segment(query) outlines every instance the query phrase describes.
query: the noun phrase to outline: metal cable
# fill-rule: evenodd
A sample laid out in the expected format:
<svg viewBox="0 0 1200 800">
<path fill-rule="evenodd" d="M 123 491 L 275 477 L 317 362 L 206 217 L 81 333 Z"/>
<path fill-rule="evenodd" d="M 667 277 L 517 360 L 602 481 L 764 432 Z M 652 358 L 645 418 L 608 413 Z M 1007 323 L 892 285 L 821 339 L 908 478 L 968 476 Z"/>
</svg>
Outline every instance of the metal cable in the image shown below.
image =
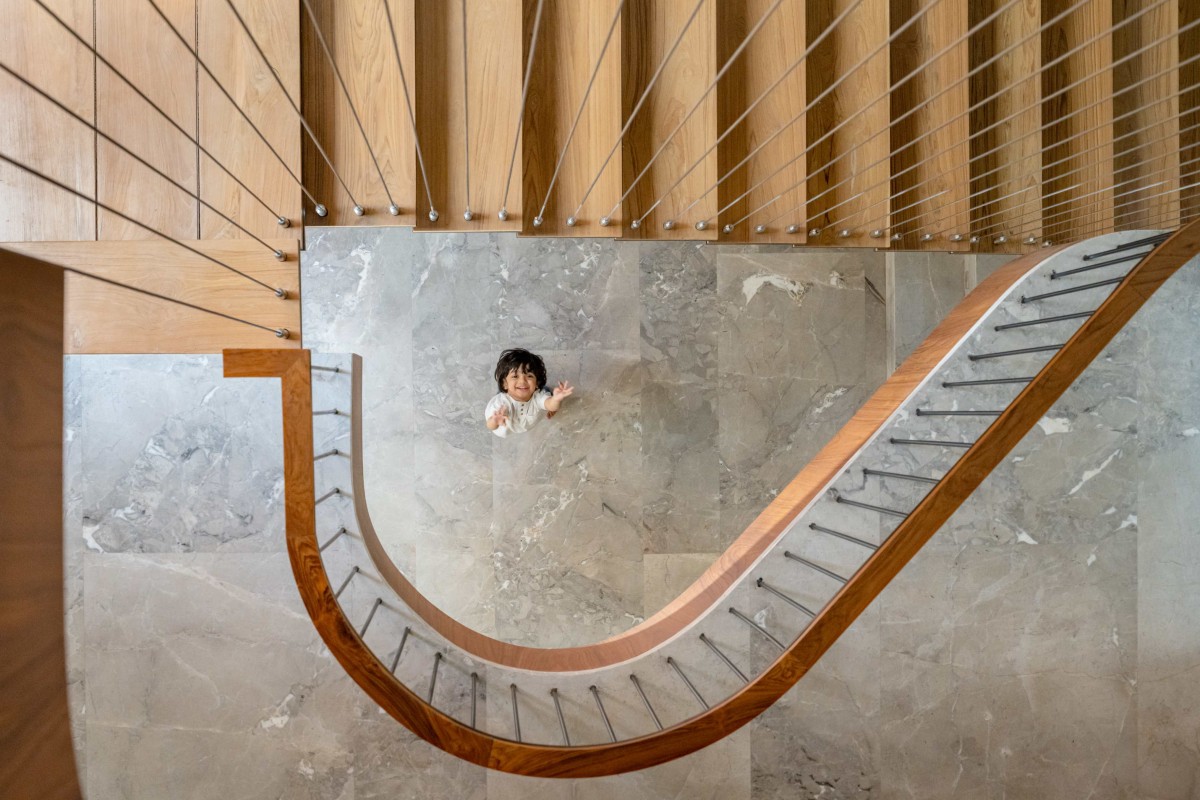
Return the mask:
<svg viewBox="0 0 1200 800">
<path fill-rule="evenodd" d="M 117 141 L 80 115 L 75 112 L 0 61 L 0 69 L 77 121 L 86 126 L 96 134 L 125 153 L 175 187 L 193 197 L 203 206 L 227 221 L 249 237 L 268 249 L 277 260 L 285 260 L 285 255 L 283 251 L 274 247 L 201 198 L 198 193 L 194 194 L 187 188 Z"/>
<path fill-rule="evenodd" d="M 616 202 L 606 217 L 612 217 L 664 150 L 668 144 L 718 84 L 720 80 L 732 66 L 754 37 L 781 4 L 783 0 L 775 0 L 767 11 L 751 29 L 743 40 L 730 56 L 692 107 L 683 118 L 667 136 L 643 168 Z M 631 223 L 630 227 L 635 229 L 640 227 L 640 223 L 636 224 Z"/>
<path fill-rule="evenodd" d="M 1114 69 L 1169 39 L 1200 25 L 1200 18 L 1180 28 L 1176 33 L 1163 37 L 1140 49 L 1128 54 L 1073 82 L 1041 98 L 1041 104 L 1061 96 L 1083 84 L 1105 71 Z M 1043 69 L 1057 64 L 1131 22 L 1144 14 L 1148 13 L 1169 0 L 1157 0 L 1154 4 L 1135 13 L 1104 33 L 1094 36 L 1045 65 Z M 1030 110 L 1029 107 L 1011 113 L 1006 117 L 970 134 L 968 141 L 1008 123 Z M 972 106 L 968 111 L 959 113 L 958 117 L 965 115 L 993 99 L 1014 86 L 1018 85 L 1041 73 L 1034 73 Z M 1050 125 L 1043 125 L 1036 132 L 1040 133 L 1052 125 L 1057 124 L 1095 106 L 1096 102 L 1060 118 Z M 972 163 L 1002 150 L 1009 143 L 1005 142 L 984 153 L 979 154 L 968 159 L 968 164 Z M 915 163 L 892 176 L 892 180 L 911 171 L 932 160 L 932 156 Z M 871 205 L 843 217 L 839 221 L 848 219 L 886 201 L 878 201 Z M 905 189 L 905 192 L 912 192 L 935 179 L 927 178 Z M 844 200 L 822 213 L 826 213 L 854 197 Z M 926 138 L 949 123 L 948 122 L 921 138 Z M 1014 142 L 1026 137 L 1031 133 L 1025 133 Z M 812 216 L 809 221 L 816 217 Z"/>
<path fill-rule="evenodd" d="M 470 206 L 470 140 L 469 107 L 468 60 L 467 4 L 466 0 L 461 0 L 462 26 L 463 93 L 464 139 L 464 158 L 466 193 L 466 207 L 463 215 L 465 220 L 469 222 L 474 218 Z"/>
<path fill-rule="evenodd" d="M 1033 39 L 1083 6 L 1091 0 L 1078 0 L 1075 4 L 1045 23 L 1036 31 L 1000 51 L 972 69 L 964 76 L 935 94 L 923 104 L 913 108 L 891 121 L 889 126 L 867 138 L 864 143 L 872 141 L 885 132 L 890 132 L 892 126 L 901 122 L 1029 41 Z M 772 219 L 772 222 L 812 203 L 877 166 L 888 162 L 900 153 L 935 134 L 964 116 L 1006 92 L 1010 87 L 1006 86 L 923 135 L 894 149 L 885 156 L 860 169 L 855 169 L 851 175 L 827 187 L 803 203 Z M 807 174 L 804 179 L 791 185 L 776 197 L 735 221 L 723 227 L 724 232 L 729 233 L 738 225 L 798 187 L 808 179 Z M 842 152 L 822 165 L 822 169 L 826 169 L 837 163 L 849 153 L 856 151 L 856 147 Z M 863 195 L 866 191 L 855 194 L 824 210 L 820 214 L 827 214 L 834 209 Z M 889 177 L 889 182 L 915 168 L 929 159 L 925 159 Z M 785 168 L 808 152 L 807 148 L 804 153 L 784 164 Z M 867 208 L 892 200 L 895 195 L 890 195 L 885 200 L 879 201 Z M 772 175 L 752 187 L 751 191 L 765 183 Z M 1013 85 L 1019 85 L 1033 76 L 1027 76 Z M 792 232 L 798 232 L 801 226 L 792 226 Z M 830 222 L 826 227 L 836 227 L 835 222 Z M 808 218 L 806 222 L 816 218 L 819 214 Z M 1067 53 L 1058 60 L 1064 59 L 1072 53 Z M 912 191 L 912 186 L 904 191 Z"/>
<path fill-rule="evenodd" d="M 432 196 L 416 124 L 414 111 L 403 65 L 394 24 L 390 11 L 389 0 L 382 0 L 390 32 L 402 86 L 405 102 L 407 109 L 419 167 L 429 207 L 428 218 L 430 222 L 436 222 L 439 217 Z"/>
<path fill-rule="evenodd" d="M 679 184 L 701 164 L 705 158 L 751 114 L 757 106 L 806 60 L 808 56 L 833 28 L 824 30 L 811 45 L 765 90 L 733 121 L 708 149 L 686 170 L 638 219 L 640 225 Z M 879 55 L 911 26 L 942 0 L 934 0 L 922 8 L 890 34 L 888 38 L 869 53 L 862 57 L 854 68 L 841 75 L 815 98 L 791 121 L 776 131 L 760 145 L 759 150 L 829 95 L 844 81 L 857 70 Z M 846 119 L 835 128 L 825 134 L 822 138 L 830 136 L 843 125 L 848 123 L 852 117 Z M 697 230 L 707 229 L 707 220 L 703 225 L 697 224 Z M 674 227 L 674 220 L 669 220 L 670 227 Z M 889 97 L 894 85 L 884 97 Z M 867 106 L 872 107 L 879 98 Z M 863 113 L 864 109 L 855 114 Z"/>
<path fill-rule="evenodd" d="M 123 219 L 163 239 L 174 243 L 180 247 L 271 291 L 280 298 L 287 298 L 287 292 L 283 289 L 274 287 L 183 242 L 91 197 L 80 191 L 42 173 L 0 152 L 0 161 L 7 163 L 83 200 L 94 203 L 98 207 Z"/>
<path fill-rule="evenodd" d="M 1086 130 L 1082 131 L 1071 138 L 1077 138 L 1105 128 L 1132 116 L 1142 113 L 1160 104 L 1177 98 L 1185 92 L 1200 87 L 1199 82 L 1172 95 L 1158 100 L 1146 107 L 1131 110 L 1115 117 L 1110 121 L 1103 121 Z M 1054 147 L 1062 146 L 1063 141 L 1044 147 L 1015 161 L 1000 165 L 973 177 L 973 180 L 981 180 L 1007 167 L 1012 167 L 1034 158 L 1041 156 Z M 1043 171 L 1065 163 L 1104 147 L 1107 143 L 1101 143 L 1085 150 L 1071 153 L 1050 163 L 1041 165 Z M 1033 187 L 1026 187 L 970 206 L 966 213 L 970 214 L 984 207 L 1029 191 Z M 1174 67 L 1144 78 L 1121 91 L 1127 91 L 1159 77 L 1179 67 L 1185 66 L 1200 59 L 1199 54 Z M 978 196 L 994 191 L 999 187 L 1014 182 L 1014 177 L 973 192 L 961 201 L 969 201 Z M 893 228 L 913 223 L 934 212 L 935 208 L 893 224 Z M 1154 125 L 1149 125 L 1123 134 L 1114 138 L 1112 144 L 1141 133 Z M 1084 112 L 1099 104 L 1109 102 L 1108 97 L 1094 102 L 1077 110 L 1063 119 L 1068 119 L 1075 114 Z M 1174 133 L 1167 136 L 1122 150 L 1121 154 L 1161 141 Z M 1056 176 L 1060 179 L 1090 166 L 1086 165 Z M 1176 133 L 1183 133 L 1194 129 L 1200 125 L 1192 125 Z M 948 173 L 944 171 L 930 179 L 934 180 Z M 1114 171 L 1118 173 L 1130 169 L 1132 165 Z M 1027 134 L 1012 141 L 1018 141 L 1022 138 L 1027 138 Z"/>
<path fill-rule="evenodd" d="M 655 72 L 651 77 L 634 106 L 613 145 L 579 203 L 575 211 L 571 216 L 577 218 L 591 193 L 616 152 L 620 147 L 626 134 L 632 125 L 637 115 L 649 96 L 652 89 L 659 78 L 704 4 L 708 0 L 699 0 L 683 26 L 675 40 L 664 56 Z M 611 217 L 605 216 L 599 221 L 602 226 L 611 225 Z"/>
<path fill-rule="evenodd" d="M 567 152 L 585 108 L 600 67 L 602 63 L 626 4 L 627 0 L 619 0 L 617 7 L 600 52 L 598 56 L 588 83 L 560 154 L 546 192 L 545 197 L 537 215 L 533 221 L 533 227 L 540 227 L 543 223 L 544 214 Z M 567 220 L 567 226 L 573 226 L 576 218 L 572 217 Z"/>
<path fill-rule="evenodd" d="M 513 143 L 511 158 L 506 180 L 503 198 L 498 217 L 501 221 L 506 221 L 509 216 L 507 208 L 507 201 L 515 164 L 518 145 L 520 141 L 528 94 L 530 86 L 532 68 L 536 54 L 537 46 L 545 0 L 538 0 L 531 35 L 531 42 L 524 75 L 522 92 L 519 111 Z"/>
<path fill-rule="evenodd" d="M 318 23 L 317 18 L 309 0 L 303 0 L 303 4 L 311 23 L 313 30 L 339 84 L 358 128 L 388 199 L 389 205 L 388 212 L 394 216 L 399 215 L 400 209 L 393 199 L 375 153 L 371 145 L 364 126 L 356 109 L 346 84 Z"/>
<path fill-rule="evenodd" d="M 808 154 L 814 148 L 850 122 L 866 112 L 882 99 L 890 96 L 890 92 L 902 86 L 961 44 L 960 40 L 943 49 L 925 62 L 912 70 L 892 86 L 888 94 L 881 96 L 844 119 L 806 147 L 804 151 L 791 159 L 718 210 L 715 216 L 719 217 L 751 193 L 765 184 L 796 161 Z M 686 214 L 706 196 L 713 191 L 783 132 L 802 118 L 814 106 L 813 102 L 757 146 L 700 196 L 679 213 Z M 1022 0 L 1009 0 L 1006 4 L 967 31 L 963 38 L 968 38 L 984 28 L 1009 8 Z M 902 121 L 911 111 L 895 121 Z M 703 221 L 706 228 L 710 218 Z"/>
<path fill-rule="evenodd" d="M 362 216 L 366 211 L 355 199 L 351 191 L 334 166 L 299 107 L 293 99 L 244 19 L 231 0 L 224 0 L 255 50 L 280 89 L 283 95 L 297 116 L 303 128 L 329 168 L 332 173 L 352 201 L 354 214 Z"/>
<path fill-rule="evenodd" d="M 198 53 L 165 14 L 154 0 L 146 0 L 179 41 L 193 57 L 197 64 L 250 127 L 308 199 L 319 209 L 325 209 L 324 205 L 317 202 L 311 193 L 263 133 L 250 118 L 245 110 L 241 107 L 222 83 L 200 57 Z M 279 224 L 283 227 L 288 227 L 291 223 L 284 217 L 278 216 Z M 319 210 L 319 215 L 324 216 Z"/>
<path fill-rule="evenodd" d="M 1026 224 L 1025 220 L 1035 215 L 1038 226 L 1049 231 L 1069 223 L 1046 224 L 1048 220 L 1055 219 L 1071 212 L 1069 208 L 1053 214 L 1047 214 L 1050 210 L 1077 203 L 1083 200 L 1110 191 L 1115 191 L 1119 186 L 1177 170 L 1200 161 L 1199 156 L 1183 162 L 1176 166 L 1169 165 L 1142 175 L 1121 184 L 1115 183 L 1084 194 L 1071 196 L 1049 205 L 1043 205 L 1047 198 L 1087 186 L 1091 182 L 1087 180 L 1078 182 L 1071 186 L 1062 188 L 1046 195 L 1041 196 L 1038 209 L 1018 215 L 1010 220 L 1007 227 L 1012 228 Z M 1139 187 L 1113 194 L 1113 200 L 1167 183 L 1173 175 L 1168 175 L 1168 179 L 1147 187 Z M 983 236 L 998 228 L 1000 223 L 995 223 L 972 233 L 977 236 Z M 1113 176 L 1138 166 L 1145 166 L 1143 161 L 1112 172 Z M 1085 212 L 1083 216 L 1101 212 L 1099 211 Z M 1017 209 L 1032 203 L 1022 203 Z"/>
<path fill-rule="evenodd" d="M 47 265 L 56 267 L 64 271 L 159 300 L 167 302 L 235 322 L 261 330 L 274 333 L 278 338 L 286 339 L 290 338 L 290 331 L 285 328 L 274 328 L 256 323 L 228 314 L 164 295 L 150 290 L 128 284 L 83 270 L 49 261 L 39 256 L 33 260 Z M 0 251 L 5 251 L 4 247 L 0 244 Z"/>
<path fill-rule="evenodd" d="M 1072 139 L 1078 138 L 1104 128 L 1154 107 L 1161 103 L 1176 98 L 1200 85 L 1197 83 L 1170 96 L 1159 100 L 1147 107 L 1133 109 L 1109 120 L 1104 120 L 1088 129 L 1080 132 L 1069 139 L 1044 146 L 1036 152 L 1029 154 L 1014 162 L 999 165 L 974 177 L 973 180 L 980 180 L 1005 168 L 1045 154 L 1051 150 L 1063 146 Z M 1200 60 L 1200 55 L 1189 58 L 1175 67 L 1162 70 L 1123 88 L 1122 92 L 1129 91 L 1178 69 Z M 971 206 L 967 210 L 968 214 L 1030 190 L 1032 185 L 1002 196 L 990 198 Z M 1071 153 L 1041 167 L 1043 171 L 1078 158 L 1106 145 L 1103 143 L 1084 151 Z M 1110 101 L 1105 97 L 1088 104 L 1056 120 L 1056 124 L 1072 118 Z M 1015 178 L 1011 178 L 976 191 L 967 196 L 964 200 L 968 201 L 980 195 L 993 191 L 997 188 L 1013 182 Z M 1015 139 L 981 154 L 976 158 L 982 158 L 1000 151 L 1005 146 L 1024 139 L 1035 133 L 1041 133 L 1042 127 L 1035 131 L 1028 132 Z M 1143 131 L 1154 124 L 1125 133 L 1113 139 L 1113 144 Z M 932 209 L 921 214 L 903 221 L 894 223 L 892 227 L 898 227 L 902 224 L 909 224 L 933 212 Z M 919 186 L 946 175 L 949 172 L 944 170 L 922 182 Z M 1060 179 L 1093 165 L 1085 166 L 1056 176 Z M 1137 148 L 1136 144 L 1134 148 L 1127 148 L 1120 152 L 1123 154 Z M 988 217 L 995 216 L 989 213 Z"/>
<path fill-rule="evenodd" d="M 272 209 L 252 190 L 244 183 L 193 136 L 155 103 L 137 86 L 100 53 L 91 43 L 87 41 L 41 0 L 33 0 L 37 5 L 51 17 L 72 37 L 142 100 L 157 112 L 166 121 L 218 167 L 223 172 L 279 220 L 284 218 Z"/>
<path fill-rule="evenodd" d="M 926 105 L 1016 50 L 1035 39 L 1085 5 L 1090 0 L 1081 0 L 1045 22 L 1034 32 L 1005 48 L 968 72 L 965 76 L 931 98 Z M 1040 76 L 1039 72 L 1033 73 L 1010 85 L 1005 86 L 921 136 L 896 148 L 886 156 L 867 166 L 864 171 L 883 163 L 916 144 L 929 138 L 955 122 L 999 97 L 1014 87 Z M 1096 41 L 1098 36 L 1079 45 L 1042 66 L 1042 70 L 1060 63 Z M 818 199 L 851 180 L 852 176 L 823 190 L 811 199 Z M 930 159 L 926 158 L 897 173 L 893 178 L 899 177 L 916 168 Z M 918 105 L 892 123 L 899 122 L 920 110 Z M 844 157 L 844 152 L 825 164 L 829 166 Z M 995 123 L 984 130 L 972 133 L 970 138 L 994 128 Z M 844 200 L 821 213 L 827 213 L 848 201 Z M 847 199 L 853 199 L 864 194 L 861 192 Z M 905 191 L 913 191 L 916 187 L 906 187 Z M 811 221 L 815 216 L 805 221 Z"/>
</svg>

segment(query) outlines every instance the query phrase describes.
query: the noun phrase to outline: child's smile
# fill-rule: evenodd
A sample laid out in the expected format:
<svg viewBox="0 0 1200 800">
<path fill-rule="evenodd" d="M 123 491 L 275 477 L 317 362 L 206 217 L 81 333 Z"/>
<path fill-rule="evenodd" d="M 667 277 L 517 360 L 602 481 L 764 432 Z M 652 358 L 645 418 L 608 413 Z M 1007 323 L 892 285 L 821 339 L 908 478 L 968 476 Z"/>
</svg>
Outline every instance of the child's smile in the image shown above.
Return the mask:
<svg viewBox="0 0 1200 800">
<path fill-rule="evenodd" d="M 537 388 L 536 378 L 530 372 L 519 372 L 513 370 L 505 377 L 505 392 L 519 402 L 528 402 L 533 396 Z"/>
</svg>

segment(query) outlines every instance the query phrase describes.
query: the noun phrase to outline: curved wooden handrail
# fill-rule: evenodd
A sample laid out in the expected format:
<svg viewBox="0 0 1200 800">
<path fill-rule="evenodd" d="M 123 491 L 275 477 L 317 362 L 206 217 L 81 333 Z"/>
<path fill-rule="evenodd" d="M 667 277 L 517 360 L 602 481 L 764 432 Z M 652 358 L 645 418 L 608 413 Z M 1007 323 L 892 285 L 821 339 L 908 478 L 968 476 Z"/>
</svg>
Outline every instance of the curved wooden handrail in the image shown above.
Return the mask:
<svg viewBox="0 0 1200 800">
<path fill-rule="evenodd" d="M 591 777 L 642 769 L 691 753 L 732 733 L 769 707 L 793 686 L 814 664 L 1042 416 L 1162 283 L 1200 250 L 1200 220 L 1179 231 L 1139 263 L 1018 396 L 883 543 L 777 660 L 740 690 L 699 715 L 652 734 L 609 744 L 567 747 L 519 743 L 473 729 L 429 705 L 396 679 L 365 645 L 341 611 L 323 569 L 316 539 L 313 494 L 310 361 L 308 351 L 225 351 L 226 376 L 281 376 L 283 392 L 287 543 L 299 591 L 321 637 L 349 674 L 380 706 L 417 735 L 449 753 L 485 767 L 518 774 L 546 777 Z"/>
<path fill-rule="evenodd" d="M 552 672 L 584 671 L 617 664 L 639 656 L 672 638 L 710 608 L 754 563 L 841 471 L 951 350 L 1015 283 L 1063 246 L 1033 252 L 1004 266 L 985 280 L 960 303 L 861 408 L 692 585 L 656 614 L 629 630 L 601 642 L 576 647 L 542 648 L 518 645 L 490 637 L 465 626 L 433 604 L 396 567 L 379 538 L 369 512 L 363 468 L 363 415 L 352 414 L 352 475 L 355 512 L 359 530 L 377 570 L 395 593 L 428 625 L 460 649 L 482 659 L 513 668 Z M 355 355 L 353 389 L 355 408 L 362 408 L 362 361 Z"/>
</svg>

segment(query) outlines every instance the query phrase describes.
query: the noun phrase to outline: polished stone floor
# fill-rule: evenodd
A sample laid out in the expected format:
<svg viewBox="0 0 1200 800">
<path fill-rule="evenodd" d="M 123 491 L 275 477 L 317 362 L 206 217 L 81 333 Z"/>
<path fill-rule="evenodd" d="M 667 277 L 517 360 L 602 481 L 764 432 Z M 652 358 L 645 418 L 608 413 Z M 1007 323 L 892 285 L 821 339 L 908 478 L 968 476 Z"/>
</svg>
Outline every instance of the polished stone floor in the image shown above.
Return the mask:
<svg viewBox="0 0 1200 800">
<path fill-rule="evenodd" d="M 820 663 L 782 702 L 732 737 L 691 757 L 633 775 L 588 781 L 535 781 L 468 768 L 413 738 L 366 700 L 319 643 L 295 593 L 283 548 L 278 389 L 271 381 L 223 380 L 216 356 L 80 356 L 67 358 L 66 506 L 70 669 L 75 727 L 89 797 L 102 798 L 634 798 L 1196 798 L 1200 792 L 1200 527 L 1194 476 L 1200 468 L 1200 269 L 1174 278 Z M 692 580 L 991 264 L 952 256 L 902 256 L 680 245 L 416 235 L 400 230 L 310 230 L 303 282 L 306 344 L 328 357 L 358 351 L 366 362 L 368 487 L 373 514 L 397 562 L 441 604 L 482 631 L 525 643 L 568 644 L 611 635 L 659 608 Z M 580 391 L 559 417 L 521 437 L 499 441 L 482 427 L 495 353 L 509 345 L 531 346 Z"/>
</svg>

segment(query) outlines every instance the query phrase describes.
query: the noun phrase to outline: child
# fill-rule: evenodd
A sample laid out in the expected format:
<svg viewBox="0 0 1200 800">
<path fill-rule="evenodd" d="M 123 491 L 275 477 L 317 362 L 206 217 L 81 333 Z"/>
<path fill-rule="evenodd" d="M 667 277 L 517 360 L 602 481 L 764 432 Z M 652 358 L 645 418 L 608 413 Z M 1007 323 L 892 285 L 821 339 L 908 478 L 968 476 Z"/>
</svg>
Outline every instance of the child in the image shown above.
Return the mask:
<svg viewBox="0 0 1200 800">
<path fill-rule="evenodd" d="M 573 389 L 568 382 L 560 382 L 552 393 L 544 389 L 546 382 L 546 372 L 543 360 L 539 356 L 523 349 L 516 348 L 506 350 L 502 353 L 496 367 L 495 377 L 499 391 L 487 404 L 484 415 L 488 429 L 498 436 L 504 437 L 510 433 L 523 433 L 539 421 L 540 411 L 545 411 L 548 418 L 553 416 L 561 406 L 562 401 L 573 393 Z"/>
</svg>

